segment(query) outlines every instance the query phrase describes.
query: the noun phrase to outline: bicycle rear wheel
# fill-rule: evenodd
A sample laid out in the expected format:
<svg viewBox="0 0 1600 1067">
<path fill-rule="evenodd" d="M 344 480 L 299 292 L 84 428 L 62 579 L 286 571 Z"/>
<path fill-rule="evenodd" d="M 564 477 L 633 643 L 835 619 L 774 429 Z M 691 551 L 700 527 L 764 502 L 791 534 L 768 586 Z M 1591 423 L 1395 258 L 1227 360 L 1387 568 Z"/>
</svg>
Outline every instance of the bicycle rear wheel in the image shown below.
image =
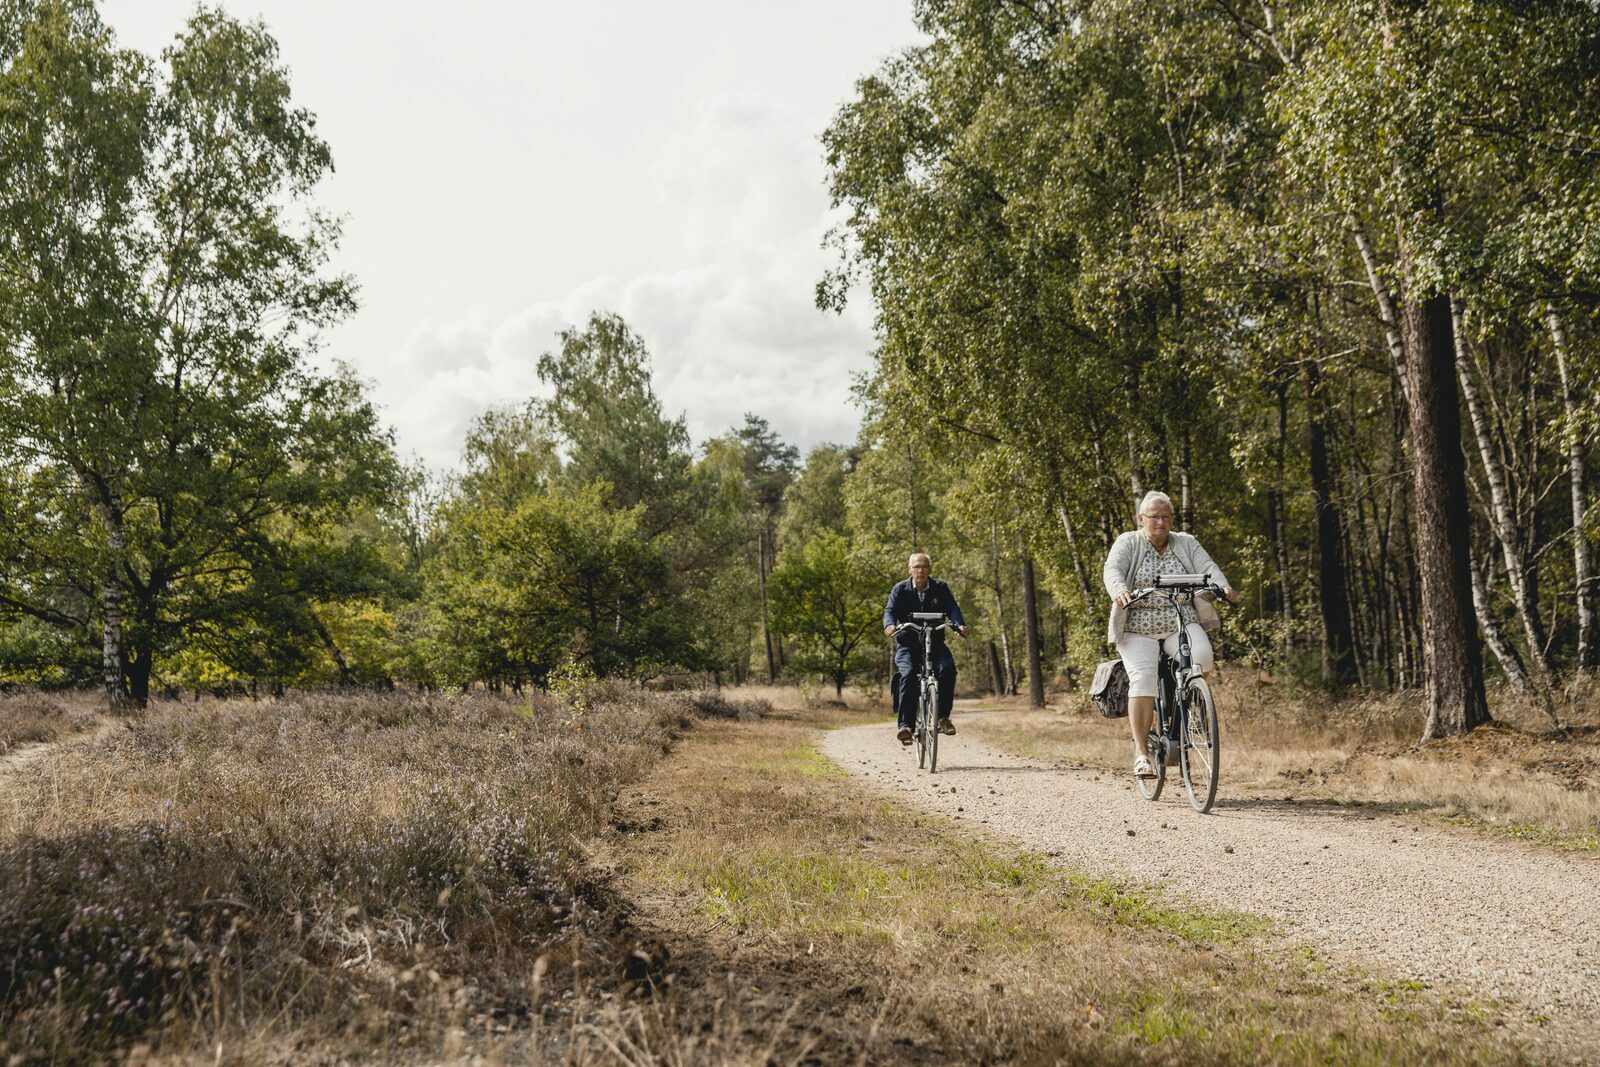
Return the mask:
<svg viewBox="0 0 1600 1067">
<path fill-rule="evenodd" d="M 1147 741 L 1150 758 L 1156 776 L 1152 778 L 1135 777 L 1135 782 L 1141 794 L 1148 800 L 1153 801 L 1159 798 L 1163 790 L 1166 772 L 1165 760 L 1162 755 L 1162 740 L 1157 732 L 1153 731 L 1148 736 Z"/>
<path fill-rule="evenodd" d="M 1191 806 L 1200 813 L 1207 813 L 1213 805 L 1218 787 L 1220 744 L 1219 728 L 1214 699 L 1207 682 L 1202 678 L 1197 678 L 1189 683 L 1187 704 L 1184 710 L 1181 764 L 1185 786 Z"/>
</svg>

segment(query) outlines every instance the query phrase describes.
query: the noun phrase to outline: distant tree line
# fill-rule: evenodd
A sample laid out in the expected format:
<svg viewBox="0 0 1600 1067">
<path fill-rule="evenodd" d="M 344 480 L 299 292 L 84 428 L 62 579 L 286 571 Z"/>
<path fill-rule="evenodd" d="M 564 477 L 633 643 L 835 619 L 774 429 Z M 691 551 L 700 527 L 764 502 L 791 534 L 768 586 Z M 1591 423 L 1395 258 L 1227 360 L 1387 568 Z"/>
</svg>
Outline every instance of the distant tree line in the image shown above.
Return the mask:
<svg viewBox="0 0 1600 1067">
<path fill-rule="evenodd" d="M 0 683 L 102 687 L 113 710 L 146 703 L 154 694 L 331 685 L 522 688 L 568 672 L 645 677 L 690 670 L 733 682 L 815 676 L 836 686 L 881 675 L 880 602 L 918 537 L 884 521 L 906 500 L 931 536 L 937 479 L 901 486 L 898 449 L 884 462 L 870 446 L 817 448 L 804 460 L 758 416 L 696 447 L 682 419 L 662 413 L 642 340 L 617 316 L 601 313 L 560 335 L 537 367 L 549 397 L 489 410 L 471 428 L 458 471 L 441 479 L 402 464 L 362 385 L 347 373 L 317 371 L 320 334 L 356 309 L 356 284 L 327 269 L 340 232 L 314 200 L 333 159 L 312 115 L 294 102 L 276 44 L 265 28 L 202 6 L 158 59 L 121 47 L 90 0 L 3 0 L 0 20 Z"/>
<path fill-rule="evenodd" d="M 201 7 L 159 60 L 120 48 L 89 0 L 0 0 L 0 682 L 102 686 L 115 707 L 162 691 L 305 685 L 531 686 L 570 672 L 646 677 L 688 671 L 731 682 L 787 678 L 878 685 L 888 669 L 877 616 L 911 549 L 929 550 L 978 631 L 955 649 L 968 682 L 1043 698 L 1104 654 L 1100 560 L 1144 490 L 1162 488 L 1248 596 L 1229 626 L 1229 652 L 1294 687 L 1423 690 L 1430 734 L 1469 729 L 1486 717 L 1486 673 L 1559 715 L 1563 686 L 1596 664 L 1592 482 L 1600 359 L 1600 16 L 1585 2 L 1314 0 L 1304 3 L 926 0 L 916 8 L 923 40 L 865 78 L 825 132 L 839 261 L 817 288 L 824 309 L 865 292 L 878 315 L 875 365 L 858 390 L 868 418 L 857 441 L 799 453 L 757 415 L 702 443 L 656 397 L 643 340 L 603 311 L 559 335 L 538 365 L 543 397 L 486 411 L 470 431 L 457 472 L 441 479 L 404 465 L 358 381 L 315 369 L 320 335 L 355 309 L 355 284 L 327 269 L 339 232 L 313 198 L 332 161 L 263 28 Z"/>
</svg>

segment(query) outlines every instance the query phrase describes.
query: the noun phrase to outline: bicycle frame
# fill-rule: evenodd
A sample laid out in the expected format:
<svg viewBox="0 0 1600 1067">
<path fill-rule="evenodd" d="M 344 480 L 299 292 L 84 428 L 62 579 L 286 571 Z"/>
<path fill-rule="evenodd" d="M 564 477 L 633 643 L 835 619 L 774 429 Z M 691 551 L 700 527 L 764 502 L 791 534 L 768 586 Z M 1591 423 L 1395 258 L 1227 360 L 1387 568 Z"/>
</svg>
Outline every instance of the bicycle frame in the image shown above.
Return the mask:
<svg viewBox="0 0 1600 1067">
<path fill-rule="evenodd" d="M 1193 672 L 1192 647 L 1185 627 L 1178 630 L 1179 657 L 1175 660 L 1163 650 L 1159 653 L 1155 733 L 1159 743 L 1162 761 L 1169 766 L 1178 765 L 1183 735 L 1183 709 L 1187 708 L 1189 682 Z"/>
<path fill-rule="evenodd" d="M 920 632 L 923 640 L 922 663 L 917 675 L 919 690 L 917 719 L 913 727 L 913 733 L 919 766 L 926 764 L 930 773 L 936 772 L 937 756 L 937 681 L 933 659 L 933 636 L 937 631 L 948 628 L 950 624 L 946 616 L 940 613 L 913 613 L 913 617 L 922 621 L 902 623 L 897 629 L 914 628 Z"/>
</svg>

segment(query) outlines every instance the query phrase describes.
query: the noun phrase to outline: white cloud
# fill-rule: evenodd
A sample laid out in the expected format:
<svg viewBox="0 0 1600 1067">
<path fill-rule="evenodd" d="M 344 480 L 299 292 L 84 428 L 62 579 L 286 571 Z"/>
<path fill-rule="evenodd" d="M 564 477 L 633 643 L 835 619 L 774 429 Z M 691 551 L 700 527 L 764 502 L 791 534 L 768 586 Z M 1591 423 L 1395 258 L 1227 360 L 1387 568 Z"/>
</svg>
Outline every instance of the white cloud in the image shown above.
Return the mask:
<svg viewBox="0 0 1600 1067">
<path fill-rule="evenodd" d="M 643 336 L 653 355 L 656 388 L 668 413 L 685 412 L 696 442 L 739 423 L 747 410 L 765 416 L 782 435 L 802 446 L 853 439 L 859 418 L 849 394 L 853 373 L 867 367 L 872 342 L 869 311 L 857 305 L 843 316 L 821 313 L 813 304 L 814 285 L 831 261 L 819 244 L 829 218 L 821 153 L 813 128 L 770 103 L 724 97 L 702 106 L 692 128 L 668 142 L 653 172 L 653 188 L 662 217 L 679 228 L 683 262 L 628 278 L 597 277 L 494 323 L 475 311 L 455 321 L 417 324 L 384 375 L 378 394 L 396 424 L 401 444 L 435 468 L 453 467 L 470 421 L 488 407 L 518 402 L 541 391 L 535 368 L 539 354 L 556 346 L 559 329 L 584 322 L 592 310 L 615 311 Z"/>
</svg>

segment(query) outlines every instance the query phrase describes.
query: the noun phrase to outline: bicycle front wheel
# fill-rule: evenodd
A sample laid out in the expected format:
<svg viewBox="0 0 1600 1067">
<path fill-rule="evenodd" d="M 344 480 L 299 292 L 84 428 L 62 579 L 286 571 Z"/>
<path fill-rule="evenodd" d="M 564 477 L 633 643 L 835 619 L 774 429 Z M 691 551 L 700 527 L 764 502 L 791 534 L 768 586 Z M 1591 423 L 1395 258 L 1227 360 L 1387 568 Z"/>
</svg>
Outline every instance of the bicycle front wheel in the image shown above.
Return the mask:
<svg viewBox="0 0 1600 1067">
<path fill-rule="evenodd" d="M 919 688 L 917 708 L 913 726 L 917 759 L 917 765 L 919 769 L 926 767 L 927 763 L 928 733 L 926 726 L 926 692 Z"/>
<path fill-rule="evenodd" d="M 937 772 L 937 754 L 939 734 L 937 728 L 937 691 L 930 687 L 923 692 L 923 704 L 925 711 L 923 718 L 924 731 L 928 739 L 928 757 L 927 766 L 930 774 Z"/>
<path fill-rule="evenodd" d="M 1187 703 L 1184 710 L 1181 764 L 1185 786 L 1191 806 L 1200 813 L 1207 813 L 1213 805 L 1218 787 L 1220 744 L 1219 725 L 1213 695 L 1205 679 L 1197 678 L 1189 683 Z"/>
</svg>

